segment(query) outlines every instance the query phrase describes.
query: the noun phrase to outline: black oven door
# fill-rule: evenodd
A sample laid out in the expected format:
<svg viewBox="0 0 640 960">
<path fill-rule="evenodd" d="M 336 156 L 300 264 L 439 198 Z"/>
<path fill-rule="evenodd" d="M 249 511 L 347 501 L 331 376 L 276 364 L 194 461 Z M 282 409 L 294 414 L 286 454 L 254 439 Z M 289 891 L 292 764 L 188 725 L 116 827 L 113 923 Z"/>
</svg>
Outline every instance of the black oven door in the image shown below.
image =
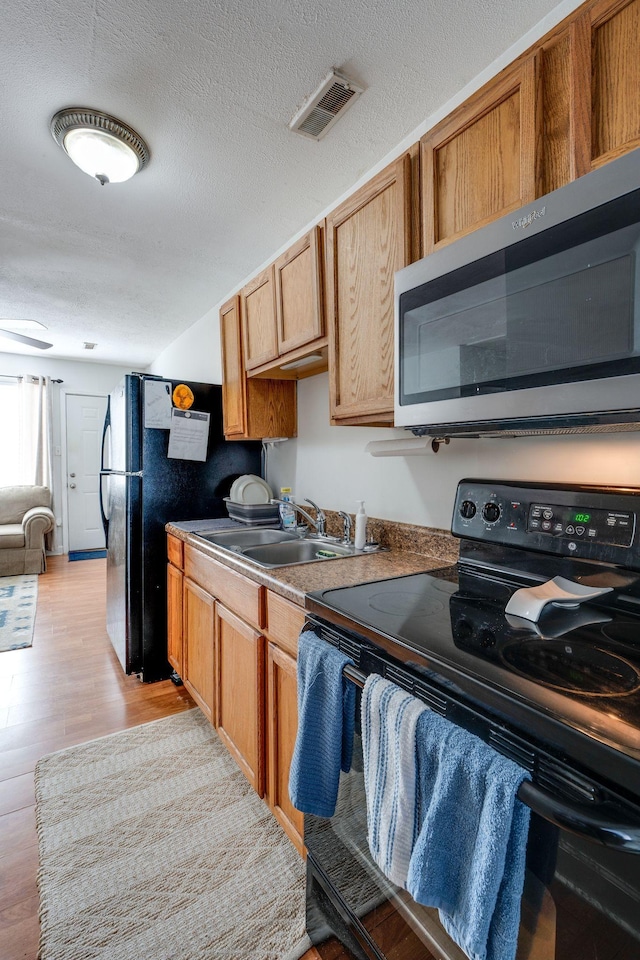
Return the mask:
<svg viewBox="0 0 640 960">
<path fill-rule="evenodd" d="M 437 911 L 417 904 L 406 891 L 392 885 L 373 862 L 368 850 L 361 739 L 356 733 L 351 773 L 341 775 L 336 814 L 329 820 L 307 815 L 305 819 L 305 842 L 308 849 L 307 932 L 323 960 L 467 960 L 465 955 L 440 925 Z M 559 829 L 532 813 L 527 856 L 527 866 L 516 960 L 631 960 L 640 956 L 640 855 L 611 849 Z"/>
</svg>

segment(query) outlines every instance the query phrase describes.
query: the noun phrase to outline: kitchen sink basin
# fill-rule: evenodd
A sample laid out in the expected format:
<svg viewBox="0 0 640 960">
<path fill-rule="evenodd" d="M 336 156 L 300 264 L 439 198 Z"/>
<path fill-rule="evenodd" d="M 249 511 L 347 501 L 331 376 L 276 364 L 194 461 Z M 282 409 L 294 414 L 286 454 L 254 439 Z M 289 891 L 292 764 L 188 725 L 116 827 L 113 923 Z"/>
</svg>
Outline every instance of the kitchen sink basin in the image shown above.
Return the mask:
<svg viewBox="0 0 640 960">
<path fill-rule="evenodd" d="M 203 533 L 198 535 L 209 542 L 228 549 L 243 549 L 251 546 L 276 544 L 285 541 L 299 540 L 296 534 L 283 531 L 279 529 L 241 529 L 239 530 L 231 530 L 218 533 Z"/>
<path fill-rule="evenodd" d="M 355 555 L 355 547 L 320 540 L 306 539 L 284 542 L 274 543 L 248 547 L 241 551 L 244 556 L 263 566 L 272 567 L 334 559 Z"/>
</svg>

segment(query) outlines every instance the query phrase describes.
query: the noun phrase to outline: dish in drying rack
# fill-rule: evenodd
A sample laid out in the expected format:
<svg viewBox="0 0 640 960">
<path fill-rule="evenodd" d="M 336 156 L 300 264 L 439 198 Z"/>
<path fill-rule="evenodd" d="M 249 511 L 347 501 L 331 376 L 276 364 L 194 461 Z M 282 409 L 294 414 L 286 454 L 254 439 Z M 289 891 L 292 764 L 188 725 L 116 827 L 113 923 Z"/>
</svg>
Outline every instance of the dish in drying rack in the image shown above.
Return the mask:
<svg viewBox="0 0 640 960">
<path fill-rule="evenodd" d="M 268 504 L 272 496 L 272 492 L 270 487 L 266 482 L 256 475 L 243 475 L 233 482 L 230 491 L 229 498 L 232 502 L 246 504 Z"/>
</svg>

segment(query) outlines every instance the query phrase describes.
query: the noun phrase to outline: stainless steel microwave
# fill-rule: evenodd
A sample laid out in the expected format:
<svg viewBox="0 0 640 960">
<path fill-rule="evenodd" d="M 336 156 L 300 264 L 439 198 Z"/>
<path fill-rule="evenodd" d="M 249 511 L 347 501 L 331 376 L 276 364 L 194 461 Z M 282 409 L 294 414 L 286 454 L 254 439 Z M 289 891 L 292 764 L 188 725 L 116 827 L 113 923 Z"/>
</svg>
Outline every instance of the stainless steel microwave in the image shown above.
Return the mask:
<svg viewBox="0 0 640 960">
<path fill-rule="evenodd" d="M 469 436 L 640 430 L 640 152 L 639 148 L 520 209 L 440 249 L 395 274 L 395 424 L 426 436 Z"/>
</svg>

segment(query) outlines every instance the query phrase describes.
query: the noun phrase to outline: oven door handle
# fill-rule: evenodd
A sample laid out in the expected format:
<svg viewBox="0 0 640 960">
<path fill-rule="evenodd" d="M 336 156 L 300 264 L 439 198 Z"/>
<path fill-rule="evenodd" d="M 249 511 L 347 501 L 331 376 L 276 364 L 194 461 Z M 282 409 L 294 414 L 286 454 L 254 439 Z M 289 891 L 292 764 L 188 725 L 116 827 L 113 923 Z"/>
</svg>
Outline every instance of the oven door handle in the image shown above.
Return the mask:
<svg viewBox="0 0 640 960">
<path fill-rule="evenodd" d="M 578 804 L 562 799 L 530 781 L 523 781 L 518 791 L 518 798 L 534 812 L 555 825 L 576 835 L 623 852 L 640 853 L 640 821 L 636 820 L 626 811 L 609 802 L 601 804 L 599 809 Z"/>
<path fill-rule="evenodd" d="M 622 852 L 640 853 L 640 820 L 634 820 L 631 813 L 611 802 L 601 803 L 599 807 L 589 807 L 563 799 L 526 779 L 520 786 L 517 795 L 519 799 L 535 813 L 559 828 L 607 847 L 616 849 Z M 343 669 L 344 676 L 362 689 L 367 678 L 367 674 L 348 663 Z"/>
</svg>

